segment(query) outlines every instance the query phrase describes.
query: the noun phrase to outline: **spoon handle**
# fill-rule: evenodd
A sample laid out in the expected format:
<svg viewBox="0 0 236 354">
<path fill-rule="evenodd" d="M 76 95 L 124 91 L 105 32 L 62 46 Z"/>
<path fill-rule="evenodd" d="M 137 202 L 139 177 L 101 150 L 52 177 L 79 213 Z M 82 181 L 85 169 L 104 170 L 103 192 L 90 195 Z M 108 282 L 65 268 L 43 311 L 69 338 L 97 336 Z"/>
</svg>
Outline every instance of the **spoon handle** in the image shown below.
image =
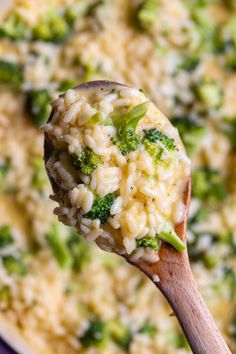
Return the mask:
<svg viewBox="0 0 236 354">
<path fill-rule="evenodd" d="M 190 268 L 186 267 L 180 269 L 180 274 L 174 279 L 166 279 L 158 285 L 159 288 L 163 293 L 167 299 L 173 310 L 183 330 L 194 354 L 226 354 L 231 353 L 219 331 L 204 301 L 199 292 L 195 281 L 193 278 Z"/>
</svg>

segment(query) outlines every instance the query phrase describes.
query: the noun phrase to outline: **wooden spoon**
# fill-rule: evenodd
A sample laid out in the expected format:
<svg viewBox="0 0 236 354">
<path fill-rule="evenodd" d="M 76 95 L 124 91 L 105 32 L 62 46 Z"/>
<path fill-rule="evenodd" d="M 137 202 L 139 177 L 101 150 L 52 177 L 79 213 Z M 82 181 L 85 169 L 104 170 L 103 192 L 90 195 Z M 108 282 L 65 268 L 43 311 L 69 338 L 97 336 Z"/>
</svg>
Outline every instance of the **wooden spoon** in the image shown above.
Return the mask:
<svg viewBox="0 0 236 354">
<path fill-rule="evenodd" d="M 140 260 L 134 263 L 127 259 L 126 260 L 131 263 L 147 275 L 161 291 L 166 298 L 173 310 L 180 324 L 194 354 L 224 354 L 231 353 L 219 331 L 204 301 L 199 292 L 191 270 L 187 250 L 181 253 L 177 251 L 167 243 L 162 243 L 159 252 L 159 261 L 155 263 L 149 263 L 143 260 Z M 186 243 L 186 232 L 189 206 L 191 194 L 191 179 L 189 178 L 183 200 L 186 208 L 184 221 L 175 227 L 175 231 L 182 240 Z M 76 87 L 77 90 L 82 90 L 99 89 L 102 87 L 112 88 L 121 84 L 108 81 L 94 81 Z M 51 142 L 46 133 L 45 134 L 44 154 L 45 164 L 53 152 L 53 147 Z M 60 187 L 50 174 L 50 171 L 47 171 L 54 193 L 61 193 Z M 49 117 L 49 121 L 52 119 L 53 111 Z"/>
</svg>

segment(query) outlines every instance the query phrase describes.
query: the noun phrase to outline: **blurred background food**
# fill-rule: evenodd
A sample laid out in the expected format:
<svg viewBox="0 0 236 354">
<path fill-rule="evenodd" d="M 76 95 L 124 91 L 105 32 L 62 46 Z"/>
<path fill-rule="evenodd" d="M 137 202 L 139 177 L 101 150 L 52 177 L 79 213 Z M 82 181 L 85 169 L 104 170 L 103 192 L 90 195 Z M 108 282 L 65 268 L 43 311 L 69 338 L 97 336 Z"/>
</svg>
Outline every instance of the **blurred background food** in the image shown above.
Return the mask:
<svg viewBox="0 0 236 354">
<path fill-rule="evenodd" d="M 59 224 L 53 214 L 55 203 L 48 198 L 51 191 L 44 169 L 42 158 L 43 136 L 38 127 L 47 119 L 50 110 L 49 103 L 58 93 L 86 80 L 109 79 L 142 88 L 179 130 L 193 165 L 193 197 L 189 215 L 188 248 L 193 270 L 201 291 L 232 352 L 236 353 L 236 130 L 236 2 L 231 0 L 53 0 L 3 0 L 0 7 L 0 286 L 0 321 L 10 323 L 37 353 L 64 354 L 86 353 L 185 354 L 189 351 L 186 341 L 169 307 L 150 281 L 115 255 L 109 255 L 88 244 L 76 235 L 74 230 Z"/>
</svg>

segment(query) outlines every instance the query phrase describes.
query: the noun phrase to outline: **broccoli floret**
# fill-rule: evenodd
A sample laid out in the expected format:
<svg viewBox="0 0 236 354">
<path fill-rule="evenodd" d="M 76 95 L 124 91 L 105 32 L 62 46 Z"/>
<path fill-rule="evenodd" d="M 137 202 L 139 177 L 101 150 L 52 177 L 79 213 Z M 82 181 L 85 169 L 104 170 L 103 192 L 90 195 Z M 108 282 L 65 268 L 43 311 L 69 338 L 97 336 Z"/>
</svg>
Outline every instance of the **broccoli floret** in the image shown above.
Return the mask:
<svg viewBox="0 0 236 354">
<path fill-rule="evenodd" d="M 67 21 L 71 24 L 73 24 L 77 19 L 82 17 L 86 15 L 88 10 L 88 4 L 81 2 L 83 3 L 74 4 L 66 9 L 65 13 L 65 17 Z"/>
<path fill-rule="evenodd" d="M 173 138 L 170 138 L 157 129 L 153 128 L 154 129 L 144 130 L 144 141 L 147 140 L 152 143 L 156 143 L 159 142 L 163 145 L 164 145 L 167 150 L 172 151 L 176 150 L 177 148 L 176 146 Z"/>
<path fill-rule="evenodd" d="M 210 204 L 213 204 L 221 201 L 225 198 L 226 194 L 226 190 L 224 182 L 222 177 L 217 170 L 211 169 L 207 167 L 203 167 L 197 169 L 193 171 L 192 178 L 192 195 L 201 199 Z"/>
<path fill-rule="evenodd" d="M 226 230 L 225 232 L 219 234 L 218 237 L 220 243 L 225 245 L 229 245 L 230 246 L 230 250 L 229 255 L 235 256 L 236 254 L 236 241 L 234 233 L 230 230 Z"/>
<path fill-rule="evenodd" d="M 103 347 L 106 345 L 108 338 L 108 333 L 106 323 L 99 319 L 95 319 L 91 321 L 88 328 L 85 332 L 79 339 L 81 343 L 84 348 L 87 348 L 91 346 L 96 346 Z"/>
<path fill-rule="evenodd" d="M 219 254 L 215 252 L 211 252 L 212 248 L 210 247 L 217 242 L 218 242 L 218 238 L 217 235 L 212 234 L 206 231 L 204 232 L 194 232 L 194 230 L 191 230 L 191 236 L 188 243 L 188 252 L 191 262 L 201 262 L 207 269 L 211 269 L 215 268 L 215 266 L 221 262 L 222 262 L 222 256 Z M 208 248 L 202 248 L 200 242 L 203 238 L 207 239 L 208 244 Z M 190 225 L 190 229 L 192 227 L 191 223 Z"/>
<path fill-rule="evenodd" d="M 125 137 L 122 137 L 121 139 L 117 137 L 112 138 L 111 140 L 114 145 L 116 145 L 124 156 L 128 154 L 131 151 L 135 151 L 138 147 L 140 143 L 140 139 L 136 133 L 132 130 L 130 130 L 126 133 Z"/>
<path fill-rule="evenodd" d="M 126 134 L 125 138 L 122 137 L 122 139 L 115 137 L 111 139 L 112 143 L 118 147 L 122 154 L 123 155 L 125 156 L 126 155 L 131 151 L 135 151 L 138 147 L 140 143 L 140 139 L 136 133 L 135 134 L 133 130 L 129 130 Z"/>
<path fill-rule="evenodd" d="M 146 236 L 136 240 L 136 247 L 138 248 L 143 247 L 147 248 L 147 247 L 151 248 L 156 251 L 159 249 L 159 243 L 157 238 L 155 237 L 157 236 Z"/>
<path fill-rule="evenodd" d="M 4 285 L 0 290 L 0 307 L 4 306 L 2 305 L 7 305 L 9 302 L 11 295 L 11 290 L 9 286 L 8 285 Z"/>
<path fill-rule="evenodd" d="M 199 37 L 200 41 L 196 49 L 198 52 L 208 50 L 212 51 L 212 46 L 214 43 L 215 30 L 216 30 L 214 25 L 209 21 L 203 8 L 194 6 L 192 12 L 192 19 L 195 24 L 197 32 L 199 33 Z"/>
<path fill-rule="evenodd" d="M 53 223 L 49 231 L 46 235 L 45 237 L 47 242 L 53 253 L 56 260 L 61 268 L 66 269 L 67 269 L 71 266 L 73 261 L 72 258 L 70 251 L 68 247 L 67 242 L 62 236 L 60 232 L 60 225 L 57 223 Z"/>
<path fill-rule="evenodd" d="M 236 116 L 227 116 L 223 118 L 223 119 L 221 127 L 221 131 L 227 136 L 234 150 L 236 149 L 236 138 L 235 140 L 236 134 Z"/>
<path fill-rule="evenodd" d="M 135 133 L 136 128 L 140 120 L 144 117 L 148 110 L 149 102 L 145 102 L 132 108 L 129 112 L 124 115 L 118 114 L 119 115 L 113 114 L 112 119 L 113 123 L 117 130 L 117 135 L 112 140 L 113 144 L 117 145 L 123 155 L 126 155 L 130 152 L 136 150 L 141 142 L 139 135 Z"/>
<path fill-rule="evenodd" d="M 68 79 L 64 79 L 60 84 L 58 88 L 59 93 L 60 92 L 64 92 L 75 87 L 77 84 L 77 82 L 73 80 Z"/>
<path fill-rule="evenodd" d="M 133 335 L 130 329 L 126 326 L 125 326 L 118 321 L 117 320 L 113 320 L 108 323 L 108 329 L 109 333 L 114 341 L 123 349 L 128 350 L 130 344 L 133 338 Z"/>
<path fill-rule="evenodd" d="M 10 245 L 14 242 L 14 240 L 11 233 L 11 229 L 9 225 L 5 225 L 1 227 L 0 228 L 0 249 L 3 248 L 4 248 Z"/>
<path fill-rule="evenodd" d="M 191 156 L 196 151 L 199 146 L 201 139 L 204 135 L 206 132 L 206 128 L 200 123 L 188 117 L 174 117 L 171 121 L 171 122 L 178 130 L 182 140 L 184 144 L 188 154 Z"/>
<path fill-rule="evenodd" d="M 235 71 L 236 71 L 236 48 L 233 47 L 231 48 L 226 52 L 224 57 L 225 61 L 225 67 L 230 70 Z"/>
<path fill-rule="evenodd" d="M 4 21 L 0 27 L 0 38 L 3 37 L 9 38 L 9 39 L 13 40 L 17 40 L 24 39 L 26 35 L 27 31 L 27 27 L 18 14 L 12 14 L 11 16 Z"/>
<path fill-rule="evenodd" d="M 33 171 L 32 182 L 31 180 L 32 186 L 33 188 L 41 192 L 42 192 L 45 186 L 47 186 L 48 182 L 47 176 L 45 170 L 44 163 L 41 157 L 35 157 L 32 161 Z"/>
<path fill-rule="evenodd" d="M 197 211 L 189 220 L 189 227 L 191 227 L 200 222 L 206 220 L 209 215 L 209 208 L 204 206 L 201 206 Z"/>
<path fill-rule="evenodd" d="M 236 54 L 236 22 L 235 20 L 231 20 L 219 27 L 217 35 L 215 39 L 216 45 L 216 53 L 225 55 L 224 56 L 224 63 L 226 68 L 233 71 L 236 71 L 236 58 L 235 60 Z"/>
<path fill-rule="evenodd" d="M 186 247 L 182 241 L 172 228 L 171 229 L 170 225 L 165 225 L 165 226 L 161 232 L 157 235 L 158 238 L 167 243 L 168 243 L 177 250 L 177 251 L 182 252 L 186 249 Z"/>
<path fill-rule="evenodd" d="M 41 21 L 34 27 L 33 32 L 33 39 L 35 40 L 39 40 L 48 42 L 59 43 L 65 40 L 68 36 L 70 32 L 70 27 L 64 18 L 58 14 L 53 15 L 47 17 L 47 18 Z"/>
<path fill-rule="evenodd" d="M 153 159 L 154 164 L 156 167 L 161 163 L 159 162 L 163 162 L 162 160 L 163 152 L 164 154 L 164 149 L 159 146 L 158 144 L 154 143 L 151 142 L 146 139 L 144 139 L 143 142 L 145 149 L 150 155 Z"/>
<path fill-rule="evenodd" d="M 8 172 L 9 172 L 10 168 L 10 162 L 7 160 L 3 162 L 0 162 L 0 192 L 3 192 L 5 188 L 3 187 L 5 187 L 5 183 L 4 182 Z"/>
<path fill-rule="evenodd" d="M 155 325 L 150 324 L 147 320 L 140 328 L 138 332 L 139 333 L 144 334 L 151 338 L 154 338 L 157 333 L 157 329 Z"/>
<path fill-rule="evenodd" d="M 142 0 L 136 9 L 134 13 L 134 22 L 137 27 L 141 30 L 145 30 L 151 25 L 155 22 L 156 16 L 156 11 L 158 7 L 157 1 L 153 0 Z"/>
<path fill-rule="evenodd" d="M 229 297 L 233 300 L 236 293 L 236 274 L 235 269 L 231 268 L 227 266 L 225 266 L 223 270 L 223 276 L 224 288 L 228 288 L 229 293 Z"/>
<path fill-rule="evenodd" d="M 89 4 L 85 2 L 84 2 L 77 4 L 73 4 L 72 6 L 68 7 L 66 11 L 65 12 L 65 17 L 69 24 L 73 24 L 76 20 L 82 17 L 92 17 L 96 16 L 96 12 L 97 10 L 100 6 L 105 4 L 105 0 L 96 0 Z"/>
<path fill-rule="evenodd" d="M 26 110 L 27 110 L 29 114 L 31 119 L 36 126 L 39 126 L 46 122 L 49 116 L 50 111 L 50 107 L 49 102 L 51 101 L 51 97 L 47 90 L 45 89 L 41 89 L 37 90 L 31 90 L 26 93 Z"/>
<path fill-rule="evenodd" d="M 103 225 L 103 223 L 105 223 L 110 215 L 110 209 L 116 198 L 115 194 L 114 193 L 110 193 L 103 197 L 104 198 L 99 197 L 94 201 L 91 209 L 88 213 L 84 214 L 84 217 L 90 219 L 94 220 L 95 219 L 99 219 Z"/>
<path fill-rule="evenodd" d="M 11 275 L 24 276 L 27 272 L 27 266 L 22 255 L 20 254 L 16 255 L 7 255 L 2 257 L 2 259 L 3 265 L 9 275 Z"/>
<path fill-rule="evenodd" d="M 21 66 L 18 64 L 11 62 L 6 61 L 4 60 L 0 60 L 0 84 L 10 84 L 15 86 L 19 86 L 23 81 L 23 75 L 22 66 Z"/>
<path fill-rule="evenodd" d="M 101 162 L 101 160 L 99 156 L 93 152 L 90 148 L 87 147 L 83 149 L 80 155 L 81 156 L 78 156 L 75 154 L 72 155 L 72 162 L 74 167 L 78 170 L 84 175 L 90 176 L 92 173 L 97 167 Z"/>
<path fill-rule="evenodd" d="M 85 263 L 89 261 L 90 259 L 90 248 L 87 242 L 80 236 L 75 232 L 74 231 L 68 241 L 68 247 L 72 257 L 72 265 L 73 269 L 77 272 L 80 272 Z"/>
<path fill-rule="evenodd" d="M 210 79 L 205 78 L 200 81 L 197 85 L 193 87 L 193 90 L 198 98 L 204 106 L 204 108 L 209 109 L 218 109 L 222 106 L 224 98 L 224 92 L 222 88 L 217 81 Z"/>
<path fill-rule="evenodd" d="M 194 7 L 204 8 L 205 7 L 209 5 L 214 4 L 215 1 L 216 3 L 216 0 L 193 0 L 192 3 Z"/>
<path fill-rule="evenodd" d="M 184 56 L 182 62 L 179 67 L 179 68 L 188 72 L 193 72 L 198 66 L 200 62 L 200 60 L 198 56 Z"/>
</svg>

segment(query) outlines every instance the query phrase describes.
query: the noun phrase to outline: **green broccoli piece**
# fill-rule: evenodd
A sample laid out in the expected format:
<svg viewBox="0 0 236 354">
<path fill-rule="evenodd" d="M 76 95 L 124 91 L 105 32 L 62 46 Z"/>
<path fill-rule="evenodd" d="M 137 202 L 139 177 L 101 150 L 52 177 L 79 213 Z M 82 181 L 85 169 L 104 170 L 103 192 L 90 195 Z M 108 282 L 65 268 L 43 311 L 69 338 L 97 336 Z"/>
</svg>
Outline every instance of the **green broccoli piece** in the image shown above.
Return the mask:
<svg viewBox="0 0 236 354">
<path fill-rule="evenodd" d="M 232 267 L 225 266 L 223 270 L 223 279 L 224 289 L 226 289 L 227 288 L 229 292 L 229 297 L 233 300 L 236 293 L 236 274 L 235 269 L 231 268 Z"/>
<path fill-rule="evenodd" d="M 132 341 L 133 337 L 133 335 L 130 329 L 122 324 L 117 320 L 113 320 L 108 323 L 108 331 L 113 340 L 123 349 L 126 350 L 128 350 L 129 346 Z"/>
<path fill-rule="evenodd" d="M 0 38 L 6 37 L 12 40 L 18 40 L 26 38 L 27 28 L 25 24 L 17 13 L 15 13 L 5 20 L 0 27 Z"/>
<path fill-rule="evenodd" d="M 26 109 L 28 112 L 33 123 L 37 126 L 39 126 L 46 122 L 49 116 L 50 111 L 50 107 L 49 102 L 51 101 L 51 97 L 47 90 L 45 89 L 37 89 L 39 90 L 33 89 L 35 90 L 31 90 L 26 93 Z"/>
<path fill-rule="evenodd" d="M 139 4 L 135 10 L 133 19 L 135 24 L 137 28 L 141 30 L 145 30 L 156 21 L 156 13 L 158 6 L 157 2 L 154 0 L 142 0 Z"/>
<path fill-rule="evenodd" d="M 155 237 L 157 236 L 146 236 L 136 240 L 136 247 L 138 248 L 142 247 L 147 248 L 147 247 L 151 248 L 156 251 L 159 249 L 159 243 L 157 238 Z"/>
<path fill-rule="evenodd" d="M 153 128 L 154 129 L 144 130 L 144 141 L 147 140 L 152 143 L 155 143 L 159 142 L 163 145 L 164 145 L 167 150 L 172 151 L 176 150 L 177 148 L 176 146 L 173 138 L 170 138 L 157 129 Z"/>
<path fill-rule="evenodd" d="M 195 25 L 196 30 L 199 34 L 199 37 L 200 41 L 198 44 L 196 49 L 197 53 L 201 52 L 202 51 L 212 51 L 213 49 L 212 47 L 214 43 L 215 32 L 216 30 L 215 26 L 209 21 L 207 15 L 206 17 L 205 9 L 197 6 L 194 6 L 192 10 L 191 16 L 193 21 Z"/>
<path fill-rule="evenodd" d="M 200 123 L 199 122 L 188 117 L 174 117 L 171 121 L 171 122 L 178 130 L 181 138 L 189 155 L 192 156 L 199 146 L 202 137 L 203 137 L 206 132 L 206 128 Z"/>
<path fill-rule="evenodd" d="M 2 257 L 2 259 L 3 265 L 9 275 L 11 275 L 24 276 L 27 272 L 27 266 L 24 260 L 23 255 L 19 254 L 17 255 L 7 255 Z"/>
<path fill-rule="evenodd" d="M 82 2 L 78 4 L 73 4 L 72 6 L 68 7 L 66 11 L 65 12 L 65 17 L 69 24 L 73 24 L 77 19 L 84 17 L 92 17 L 96 15 L 96 12 L 97 10 L 100 6 L 105 4 L 105 0 L 96 0 L 89 4 L 85 2 Z"/>
<path fill-rule="evenodd" d="M 3 162 L 0 162 L 0 192 L 3 192 L 5 188 L 4 189 L 5 185 L 5 179 L 10 169 L 10 164 L 9 160 L 7 160 Z"/>
<path fill-rule="evenodd" d="M 94 220 L 95 219 L 99 219 L 103 225 L 103 223 L 105 223 L 110 215 L 110 209 L 114 202 L 116 198 L 115 194 L 114 193 L 110 193 L 103 197 L 104 198 L 100 197 L 96 198 L 94 202 L 93 203 L 91 210 L 88 213 L 84 214 L 84 217 L 90 219 Z"/>
<path fill-rule="evenodd" d="M 93 319 L 95 320 L 91 320 L 88 328 L 85 332 L 79 339 L 81 343 L 84 348 L 87 348 L 91 346 L 96 346 L 103 347 L 106 345 L 108 338 L 108 333 L 106 323 L 99 319 Z"/>
<path fill-rule="evenodd" d="M 202 237 L 207 237 L 210 246 L 216 243 L 217 241 L 217 235 L 212 234 L 208 232 L 194 232 L 191 228 L 192 225 L 190 223 L 191 237 L 189 241 L 188 239 L 188 251 L 189 257 L 191 262 L 200 262 L 208 269 L 212 269 L 216 267 L 221 261 L 222 263 L 222 258 L 220 254 L 211 252 L 211 247 L 208 248 L 210 249 L 202 249 L 198 247 L 198 244 Z"/>
<path fill-rule="evenodd" d="M 73 24 L 77 19 L 82 17 L 86 15 L 87 14 L 89 5 L 84 2 L 85 3 L 81 2 L 83 3 L 74 4 L 66 9 L 65 14 L 65 18 L 69 24 Z"/>
<path fill-rule="evenodd" d="M 73 166 L 78 170 L 84 175 L 90 176 L 92 173 L 97 167 L 101 162 L 101 160 L 99 156 L 93 152 L 90 148 L 87 147 L 83 149 L 80 155 L 81 156 L 77 156 L 76 154 L 73 154 L 71 157 Z"/>
<path fill-rule="evenodd" d="M 72 257 L 72 265 L 73 269 L 77 272 L 80 272 L 86 262 L 87 263 L 90 259 L 91 254 L 90 252 L 90 248 L 87 242 L 80 236 L 75 232 L 74 231 L 68 240 L 67 244 Z"/>
<path fill-rule="evenodd" d="M 0 228 L 0 249 L 4 248 L 10 245 L 14 242 L 14 240 L 11 233 L 11 229 L 9 225 L 5 225 L 1 227 Z"/>
<path fill-rule="evenodd" d="M 198 8 L 203 8 L 209 5 L 214 4 L 214 2 L 217 0 L 192 0 L 190 1 L 195 8 L 197 7 Z"/>
<path fill-rule="evenodd" d="M 225 67 L 230 70 L 235 71 L 236 71 L 236 48 L 232 47 L 225 53 L 224 60 L 225 58 Z"/>
<path fill-rule="evenodd" d="M 224 92 L 222 88 L 217 81 L 205 78 L 204 77 L 197 85 L 193 87 L 193 90 L 196 95 L 197 98 L 199 99 L 206 109 L 218 109 L 222 106 L 224 98 Z"/>
<path fill-rule="evenodd" d="M 226 191 L 225 184 L 222 177 L 219 172 L 213 169 L 207 167 L 203 167 L 194 170 L 192 174 L 192 194 L 193 196 L 201 199 L 210 204 L 214 204 L 223 200 L 226 196 Z"/>
<path fill-rule="evenodd" d="M 219 54 L 223 54 L 224 56 L 224 62 L 226 69 L 233 70 L 231 71 L 236 71 L 236 28 L 236 21 L 234 20 L 230 20 L 225 23 L 220 27 L 219 27 L 217 35 L 215 39 L 216 45 L 216 53 Z"/>
<path fill-rule="evenodd" d="M 48 42 L 59 43 L 65 40 L 68 36 L 70 32 L 70 27 L 64 18 L 58 14 L 53 15 L 49 16 L 48 17 L 38 23 L 33 29 L 33 39 L 36 40 L 44 41 Z"/>
<path fill-rule="evenodd" d="M 204 265 L 207 269 L 214 269 L 221 260 L 221 256 L 220 258 L 219 255 L 213 254 L 206 252 L 204 252 L 202 258 Z"/>
<path fill-rule="evenodd" d="M 0 306 L 1 308 L 3 304 L 6 305 L 8 304 L 11 296 L 11 290 L 9 286 L 8 285 L 4 285 L 0 290 Z"/>
<path fill-rule="evenodd" d="M 67 269 L 71 267 L 73 261 L 67 242 L 62 236 L 60 232 L 60 227 L 59 223 L 53 223 L 50 229 L 46 235 L 45 237 L 48 244 L 52 251 L 57 262 L 62 269 Z"/>
<path fill-rule="evenodd" d="M 151 339 L 154 338 L 157 333 L 157 329 L 155 325 L 150 324 L 147 320 L 140 328 L 138 332 L 139 333 L 144 334 L 151 338 Z"/>
<path fill-rule="evenodd" d="M 209 215 L 209 208 L 204 206 L 201 206 L 193 216 L 188 220 L 189 224 L 189 227 L 191 227 L 200 222 L 206 220 Z"/>
<path fill-rule="evenodd" d="M 165 225 L 165 226 L 161 232 L 157 235 L 158 238 L 167 243 L 168 243 L 179 252 L 183 252 L 186 248 L 186 247 L 182 241 L 172 228 L 171 229 L 170 225 Z"/>
<path fill-rule="evenodd" d="M 159 162 L 163 162 L 162 159 L 164 151 L 165 150 L 158 145 L 158 144 L 150 142 L 149 140 L 145 139 L 144 138 L 143 142 L 145 149 L 150 155 L 153 159 L 154 164 L 156 167 L 161 163 Z"/>
<path fill-rule="evenodd" d="M 77 84 L 77 82 L 73 80 L 68 79 L 64 79 L 60 84 L 58 88 L 59 93 L 60 92 L 64 92 L 75 87 Z"/>
<path fill-rule="evenodd" d="M 135 133 L 136 128 L 140 120 L 144 117 L 148 110 L 149 102 L 145 102 L 132 108 L 129 112 L 124 115 L 120 114 L 116 115 L 116 112 L 112 116 L 112 121 L 117 130 L 117 134 L 116 137 L 112 138 L 112 144 L 117 145 L 123 155 L 127 155 L 128 153 L 137 149 L 141 142 L 139 135 Z"/>
<path fill-rule="evenodd" d="M 222 132 L 227 136 L 234 150 L 236 149 L 236 138 L 235 140 L 236 134 L 236 116 L 227 116 L 223 118 L 223 119 L 221 127 L 220 127 Z"/>
<path fill-rule="evenodd" d="M 179 68 L 188 72 L 193 72 L 198 66 L 200 62 L 200 58 L 197 56 L 184 56 L 182 60 L 182 62 L 179 67 Z"/>
<path fill-rule="evenodd" d="M 10 84 L 16 86 L 18 86 L 22 84 L 23 82 L 23 75 L 22 66 L 21 66 L 18 64 L 4 60 L 0 60 L 0 84 Z"/>
<path fill-rule="evenodd" d="M 32 160 L 33 174 L 31 183 L 33 188 L 41 192 L 42 192 L 45 186 L 47 186 L 48 182 L 48 179 L 45 170 L 43 159 L 40 157 L 36 157 Z"/>
<path fill-rule="evenodd" d="M 228 51 L 232 46 L 232 44 L 231 40 L 225 39 L 222 32 L 222 28 L 219 26 L 218 26 L 215 32 L 212 44 L 213 44 L 213 53 L 216 54 L 221 54 L 226 52 L 224 51 Z"/>
</svg>

